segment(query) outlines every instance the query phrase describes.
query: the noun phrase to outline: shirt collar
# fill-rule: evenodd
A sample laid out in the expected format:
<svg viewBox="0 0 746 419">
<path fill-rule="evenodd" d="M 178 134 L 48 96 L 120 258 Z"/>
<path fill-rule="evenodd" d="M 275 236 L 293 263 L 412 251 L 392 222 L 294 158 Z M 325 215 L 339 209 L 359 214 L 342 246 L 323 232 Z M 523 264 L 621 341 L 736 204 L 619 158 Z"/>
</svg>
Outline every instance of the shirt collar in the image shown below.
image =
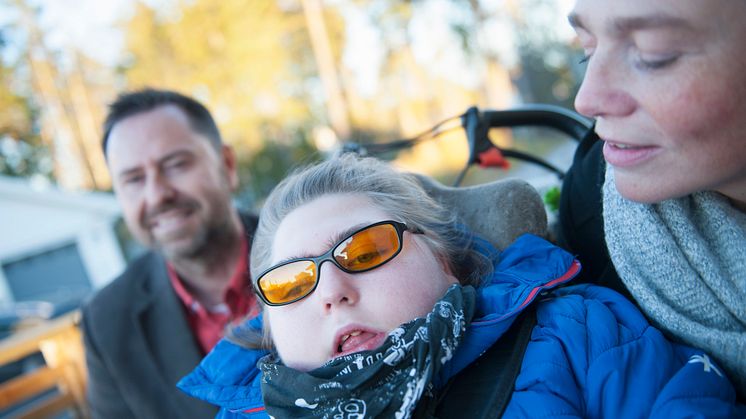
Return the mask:
<svg viewBox="0 0 746 419">
<path fill-rule="evenodd" d="M 244 293 L 248 284 L 248 241 L 242 229 L 240 244 L 240 256 L 230 280 L 228 287 L 225 290 L 221 299 L 223 304 L 228 303 L 232 312 L 234 308 L 231 303 L 239 296 Z M 184 305 L 192 311 L 197 311 L 203 306 L 187 289 L 172 264 L 167 261 L 166 265 L 170 282 L 175 292 Z"/>
</svg>

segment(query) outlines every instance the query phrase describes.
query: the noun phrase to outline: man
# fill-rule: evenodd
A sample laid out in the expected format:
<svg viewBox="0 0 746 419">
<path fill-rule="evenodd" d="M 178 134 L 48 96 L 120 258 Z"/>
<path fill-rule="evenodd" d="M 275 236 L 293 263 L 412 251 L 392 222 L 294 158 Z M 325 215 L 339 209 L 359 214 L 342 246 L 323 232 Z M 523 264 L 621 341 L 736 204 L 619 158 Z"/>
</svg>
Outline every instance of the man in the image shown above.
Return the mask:
<svg viewBox="0 0 746 419">
<path fill-rule="evenodd" d="M 231 204 L 231 195 L 238 183 L 235 157 L 230 147 L 223 144 L 218 130 L 208 110 L 195 100 L 174 92 L 149 89 L 122 95 L 112 104 L 104 126 L 103 147 L 116 195 L 122 208 L 124 219 L 133 236 L 152 250 L 130 265 L 122 275 L 98 293 L 84 309 L 83 325 L 89 374 L 88 395 L 93 418 L 197 418 L 214 417 L 216 410 L 181 393 L 175 386 L 179 379 L 192 370 L 221 337 L 228 322 L 257 314 L 258 307 L 248 281 L 247 256 L 257 217 L 240 214 Z"/>
</svg>

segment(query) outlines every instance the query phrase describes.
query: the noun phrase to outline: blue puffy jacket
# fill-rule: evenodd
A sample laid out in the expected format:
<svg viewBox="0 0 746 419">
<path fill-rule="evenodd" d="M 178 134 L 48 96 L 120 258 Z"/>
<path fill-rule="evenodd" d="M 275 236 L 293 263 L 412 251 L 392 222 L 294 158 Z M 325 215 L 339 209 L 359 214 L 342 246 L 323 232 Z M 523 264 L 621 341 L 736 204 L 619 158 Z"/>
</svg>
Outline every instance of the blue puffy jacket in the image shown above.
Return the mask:
<svg viewBox="0 0 746 419">
<path fill-rule="evenodd" d="M 508 329 L 517 315 L 535 299 L 537 322 L 526 350 L 513 394 L 503 417 L 603 417 L 626 418 L 651 417 L 700 417 L 715 418 L 746 417 L 746 407 L 735 403 L 735 390 L 717 367 L 704 352 L 667 341 L 658 330 L 652 327 L 634 305 L 612 290 L 592 285 L 580 285 L 548 290 L 573 278 L 579 270 L 579 263 L 565 251 L 535 236 L 525 235 L 500 254 L 486 242 L 476 239 L 476 247 L 494 260 L 494 270 L 478 291 L 477 312 L 457 352 L 435 381 L 436 389 L 474 361 Z M 223 339 L 190 375 L 181 380 L 178 386 L 190 395 L 220 406 L 219 418 L 250 417 L 266 417 L 260 390 L 261 375 L 256 367 L 256 361 L 267 353 L 260 350 L 247 350 Z M 253 319 L 253 326 L 260 327 L 260 320 Z"/>
</svg>

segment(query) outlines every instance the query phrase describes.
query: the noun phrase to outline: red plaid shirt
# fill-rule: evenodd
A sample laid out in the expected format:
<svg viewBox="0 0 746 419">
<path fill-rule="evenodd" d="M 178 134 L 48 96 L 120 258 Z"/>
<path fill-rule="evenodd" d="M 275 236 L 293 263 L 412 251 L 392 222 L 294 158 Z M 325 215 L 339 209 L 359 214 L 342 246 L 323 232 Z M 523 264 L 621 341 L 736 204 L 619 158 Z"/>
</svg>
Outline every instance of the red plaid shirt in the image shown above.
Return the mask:
<svg viewBox="0 0 746 419">
<path fill-rule="evenodd" d="M 241 256 L 235 270 L 228 287 L 225 292 L 222 303 L 214 307 L 205 307 L 191 295 L 186 288 L 171 264 L 167 264 L 168 273 L 172 285 L 177 295 L 185 307 L 189 325 L 203 353 L 208 353 L 223 336 L 226 326 L 231 322 L 247 317 L 253 317 L 259 314 L 259 307 L 256 301 L 256 297 L 251 289 L 248 270 L 248 243 L 244 237 L 241 244 Z"/>
</svg>

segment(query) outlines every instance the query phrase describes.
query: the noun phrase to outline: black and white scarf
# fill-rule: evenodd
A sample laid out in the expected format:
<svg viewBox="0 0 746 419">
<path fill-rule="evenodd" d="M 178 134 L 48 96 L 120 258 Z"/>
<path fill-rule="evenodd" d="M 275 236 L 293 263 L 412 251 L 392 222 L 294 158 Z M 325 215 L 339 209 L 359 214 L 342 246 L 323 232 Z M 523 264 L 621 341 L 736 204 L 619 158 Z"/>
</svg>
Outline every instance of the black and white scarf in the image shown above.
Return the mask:
<svg viewBox="0 0 746 419">
<path fill-rule="evenodd" d="M 471 321 L 475 308 L 476 292 L 473 287 L 453 285 L 425 318 L 416 319 L 399 327 L 390 333 L 383 345 L 377 349 L 353 354 L 334 359 L 317 369 L 307 372 L 301 372 L 285 366 L 276 356 L 270 355 L 259 361 L 259 367 L 263 374 L 261 387 L 267 412 L 273 418 L 307 418 L 358 419 L 375 417 L 408 418 L 426 416 L 432 402 L 432 383 L 443 365 L 450 360 L 463 338 L 467 326 Z"/>
</svg>

